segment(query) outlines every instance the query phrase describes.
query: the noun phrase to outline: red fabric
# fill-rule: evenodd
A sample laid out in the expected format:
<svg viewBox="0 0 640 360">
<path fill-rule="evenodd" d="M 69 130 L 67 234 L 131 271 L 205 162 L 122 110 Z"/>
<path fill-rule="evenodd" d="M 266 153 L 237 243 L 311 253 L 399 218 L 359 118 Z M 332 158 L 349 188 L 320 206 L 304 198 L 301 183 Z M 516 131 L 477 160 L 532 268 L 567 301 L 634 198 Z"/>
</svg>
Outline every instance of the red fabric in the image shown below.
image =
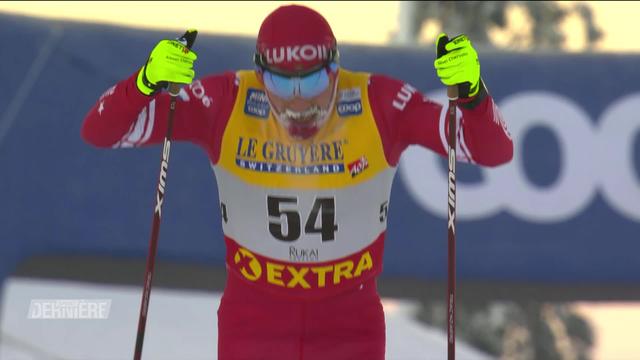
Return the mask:
<svg viewBox="0 0 640 360">
<path fill-rule="evenodd" d="M 424 97 L 419 91 L 412 92 L 408 100 L 404 100 L 409 91 L 401 91 L 406 84 L 398 80 L 380 75 L 371 75 L 369 90 L 369 98 L 374 116 L 380 132 L 387 160 L 390 164 L 397 165 L 401 154 L 408 145 L 417 144 L 430 149 L 445 157 L 447 150 L 440 135 L 440 127 L 441 111 L 446 111 L 442 105 Z M 458 128 L 458 139 L 463 132 L 466 147 L 463 151 L 468 153 L 476 164 L 486 166 L 494 166 L 509 161 L 513 155 L 513 144 L 504 127 L 504 123 L 491 96 L 487 95 L 485 99 L 474 109 L 467 109 L 461 108 L 462 115 L 461 124 Z M 444 127 L 446 136 L 448 137 L 448 119 L 446 116 Z"/>
<path fill-rule="evenodd" d="M 336 41 L 330 26 L 321 14 L 307 7 L 298 5 L 280 6 L 267 16 L 263 22 L 259 31 L 256 46 L 257 52 L 262 55 L 265 62 L 270 65 L 289 72 L 294 72 L 310 68 L 324 62 L 328 59 L 328 51 L 335 48 Z"/>
<path fill-rule="evenodd" d="M 319 300 L 283 300 L 250 285 L 230 271 L 219 312 L 219 360 L 264 359 L 292 360 L 357 359 L 384 360 L 385 333 L 384 317 L 375 286 L 375 278 L 366 281 L 362 290 L 358 287 L 337 295 Z M 81 130 L 82 137 L 87 142 L 100 147 L 125 146 L 137 146 L 161 143 L 166 131 L 169 97 L 165 92 L 152 98 L 142 95 L 136 88 L 134 74 L 102 95 L 87 115 Z M 403 150 L 410 144 L 420 144 L 442 155 L 446 153 L 439 131 L 442 106 L 427 99 L 400 81 L 375 74 L 369 84 L 369 99 L 382 140 L 386 157 L 391 165 L 397 164 Z M 205 150 L 214 164 L 218 161 L 222 137 L 238 93 L 234 72 L 204 78 L 184 89 L 187 97 L 180 99 L 175 114 L 173 139 L 197 143 Z M 513 145 L 505 130 L 492 98 L 488 96 L 476 108 L 462 111 L 462 125 L 467 151 L 474 161 L 481 165 L 492 166 L 508 161 L 513 154 Z"/>
<path fill-rule="evenodd" d="M 229 273 L 223 297 L 218 312 L 218 360 L 327 360 L 351 360 L 355 359 L 384 360 L 385 348 L 385 326 L 384 315 L 374 280 L 367 281 L 363 286 L 330 298 L 314 301 L 286 300 L 250 286 L 236 275 Z"/>
<path fill-rule="evenodd" d="M 358 251 L 342 258 L 323 262 L 291 262 L 269 258 L 244 248 L 232 238 L 225 235 L 227 271 L 235 274 L 253 287 L 257 287 L 276 296 L 282 296 L 292 299 L 303 299 L 310 300 L 330 297 L 355 287 L 365 281 L 376 277 L 382 272 L 385 232 L 382 232 L 373 243 Z M 268 280 L 268 265 L 277 267 L 277 283 Z M 345 276 L 345 263 L 351 264 L 346 269 L 347 276 Z M 325 267 L 324 271 L 317 270 Z M 294 279 L 294 274 L 299 276 Z M 330 270 L 325 269 L 330 266 Z"/>
<path fill-rule="evenodd" d="M 419 91 L 415 91 L 407 100 L 402 110 L 397 108 L 399 95 L 405 83 L 383 75 L 372 75 L 368 90 L 370 103 L 382 140 L 386 157 L 391 166 L 397 164 L 401 154 L 408 145 L 419 144 L 445 157 L 446 149 L 439 134 L 441 105 L 423 97 Z M 206 77 L 199 81 L 201 86 L 184 87 L 190 101 L 180 101 L 175 111 L 173 139 L 191 141 L 203 147 L 213 163 L 217 163 L 223 133 L 235 102 L 238 90 L 233 71 L 222 74 Z M 136 73 L 118 83 L 113 91 L 107 91 L 87 114 L 81 130 L 82 138 L 87 142 L 100 147 L 110 147 L 118 143 L 134 127 L 142 110 L 148 108 L 151 98 L 145 96 L 138 91 L 135 84 Z M 487 96 L 475 109 L 461 109 L 462 117 L 458 135 L 464 134 L 465 151 L 477 165 L 494 166 L 509 161 L 513 155 L 513 144 L 504 127 L 504 122 L 491 96 Z M 150 138 L 131 145 L 136 146 L 161 143 L 165 135 L 170 95 L 163 93 L 155 97 L 155 118 Z M 205 97 L 210 99 L 209 107 L 205 106 Z M 151 125 L 149 120 L 143 123 L 143 127 Z M 447 134 L 448 128 L 445 122 L 444 129 Z"/>
<path fill-rule="evenodd" d="M 118 144 L 127 133 L 139 122 L 145 133 L 148 126 L 152 125 L 150 136 L 146 141 L 133 142 L 130 146 L 137 146 L 162 143 L 166 134 L 170 96 L 164 92 L 152 98 L 145 96 L 136 89 L 136 73 L 117 83 L 114 89 L 103 94 L 86 116 L 81 129 L 81 137 L 87 142 L 99 147 L 111 147 Z M 223 132 L 232 110 L 237 94 L 234 71 L 207 77 L 183 88 L 189 100 L 184 100 L 179 96 L 175 112 L 172 139 L 192 142 L 201 146 L 207 153 L 214 164 L 218 161 Z M 155 100 L 153 121 L 150 121 L 150 103 Z M 140 112 L 146 110 L 146 117 L 140 120 Z"/>
</svg>

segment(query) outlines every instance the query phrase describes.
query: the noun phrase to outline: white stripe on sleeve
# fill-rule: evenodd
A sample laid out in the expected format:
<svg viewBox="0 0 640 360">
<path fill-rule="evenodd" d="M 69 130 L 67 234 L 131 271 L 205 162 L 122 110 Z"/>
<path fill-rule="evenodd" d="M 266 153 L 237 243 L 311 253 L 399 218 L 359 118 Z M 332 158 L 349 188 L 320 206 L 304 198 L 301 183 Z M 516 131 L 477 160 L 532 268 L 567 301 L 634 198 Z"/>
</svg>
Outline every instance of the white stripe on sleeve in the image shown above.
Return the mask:
<svg viewBox="0 0 640 360">
<path fill-rule="evenodd" d="M 124 134 L 120 141 L 113 145 L 114 148 L 128 148 L 140 145 L 143 142 L 147 140 L 150 136 L 153 128 L 153 124 L 155 116 L 155 98 L 149 105 L 149 110 L 150 116 L 147 116 L 148 112 L 146 107 L 144 107 L 138 116 L 136 122 L 131 125 L 128 132 Z M 149 117 L 151 121 L 148 121 Z"/>
<path fill-rule="evenodd" d="M 475 161 L 474 161 L 471 153 L 466 144 L 464 134 L 464 127 L 460 126 L 459 129 L 458 137 L 459 141 L 458 143 L 459 147 L 462 151 L 462 152 L 465 156 L 464 162 L 465 161 L 469 162 L 475 165 Z"/>
<path fill-rule="evenodd" d="M 153 130 L 155 117 L 155 99 L 153 99 L 149 104 L 149 114 L 145 133 L 143 137 L 136 145 L 139 145 L 144 143 L 148 141 L 150 137 Z"/>
<path fill-rule="evenodd" d="M 464 142 L 463 131 L 460 125 L 461 123 L 461 117 L 462 115 L 460 109 L 456 108 L 456 128 L 458 132 L 457 135 L 458 139 L 456 149 L 456 153 L 458 161 L 469 162 L 473 162 L 470 156 L 470 153 Z M 440 114 L 439 125 L 439 132 L 441 143 L 446 153 L 449 148 L 449 143 L 446 134 L 445 126 L 446 126 L 448 114 L 448 106 L 443 106 Z"/>
<path fill-rule="evenodd" d="M 443 148 L 445 152 L 448 150 L 448 142 L 446 137 L 446 133 L 445 129 L 446 121 L 448 114 L 448 109 L 444 106 L 443 106 L 440 113 L 439 126 L 439 130 L 440 138 Z"/>
</svg>

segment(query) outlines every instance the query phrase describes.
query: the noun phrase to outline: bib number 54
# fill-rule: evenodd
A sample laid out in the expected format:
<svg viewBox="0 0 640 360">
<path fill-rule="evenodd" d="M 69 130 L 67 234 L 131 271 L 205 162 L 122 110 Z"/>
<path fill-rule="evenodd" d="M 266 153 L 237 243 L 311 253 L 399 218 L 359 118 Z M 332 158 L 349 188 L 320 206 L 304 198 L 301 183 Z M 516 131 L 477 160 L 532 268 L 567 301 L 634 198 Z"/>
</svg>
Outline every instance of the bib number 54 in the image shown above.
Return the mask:
<svg viewBox="0 0 640 360">
<path fill-rule="evenodd" d="M 301 218 L 296 197 L 289 197 L 267 196 L 267 208 L 269 219 L 269 232 L 275 238 L 281 241 L 291 242 L 299 239 L 301 235 Z M 305 222 L 304 230 L 305 234 L 312 234 L 317 233 L 321 234 L 322 241 L 331 241 L 335 240 L 335 233 L 338 229 L 335 219 L 335 198 L 324 198 L 320 197 L 315 199 L 311 210 Z M 315 225 L 320 215 L 320 226 Z"/>
</svg>

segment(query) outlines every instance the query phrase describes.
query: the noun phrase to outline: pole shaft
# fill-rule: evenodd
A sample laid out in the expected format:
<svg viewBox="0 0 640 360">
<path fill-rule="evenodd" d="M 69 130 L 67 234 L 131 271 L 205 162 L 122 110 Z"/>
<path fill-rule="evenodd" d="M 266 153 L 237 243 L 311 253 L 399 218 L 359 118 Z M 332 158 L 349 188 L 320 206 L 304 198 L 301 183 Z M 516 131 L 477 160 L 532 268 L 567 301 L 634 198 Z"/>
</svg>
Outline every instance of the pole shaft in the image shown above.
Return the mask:
<svg viewBox="0 0 640 360">
<path fill-rule="evenodd" d="M 457 137 L 456 102 L 458 95 L 458 90 L 457 86 L 449 86 L 447 90 L 449 101 L 448 113 L 449 129 L 448 176 L 448 223 L 447 227 L 448 231 L 448 273 L 447 296 L 447 330 L 448 360 L 455 360 L 455 327 L 456 317 L 455 313 L 456 283 L 456 234 L 455 230 L 456 198 L 456 155 Z"/>
</svg>

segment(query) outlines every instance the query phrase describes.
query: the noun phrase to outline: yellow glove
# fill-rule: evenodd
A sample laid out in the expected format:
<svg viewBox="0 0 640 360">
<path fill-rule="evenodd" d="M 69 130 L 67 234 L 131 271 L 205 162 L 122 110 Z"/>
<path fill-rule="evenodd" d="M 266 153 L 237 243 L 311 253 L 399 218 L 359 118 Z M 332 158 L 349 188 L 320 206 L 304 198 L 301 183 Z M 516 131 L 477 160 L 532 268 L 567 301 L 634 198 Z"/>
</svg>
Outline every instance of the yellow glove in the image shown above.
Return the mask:
<svg viewBox="0 0 640 360">
<path fill-rule="evenodd" d="M 478 94 L 480 87 L 480 65 L 477 54 L 470 41 L 467 36 L 463 34 L 455 37 L 451 41 L 445 33 L 441 33 L 437 38 L 436 47 L 436 57 L 434 64 L 438 76 L 443 84 L 449 86 L 457 84 L 459 89 L 459 96 L 462 98 L 472 97 Z"/>
<path fill-rule="evenodd" d="M 146 95 L 152 95 L 160 89 L 167 87 L 169 82 L 183 84 L 190 84 L 194 78 L 195 74 L 193 67 L 194 62 L 197 58 L 197 54 L 188 48 L 187 45 L 177 40 L 161 40 L 154 48 L 151 52 L 147 62 L 141 69 L 138 74 L 136 83 L 139 90 Z"/>
</svg>

